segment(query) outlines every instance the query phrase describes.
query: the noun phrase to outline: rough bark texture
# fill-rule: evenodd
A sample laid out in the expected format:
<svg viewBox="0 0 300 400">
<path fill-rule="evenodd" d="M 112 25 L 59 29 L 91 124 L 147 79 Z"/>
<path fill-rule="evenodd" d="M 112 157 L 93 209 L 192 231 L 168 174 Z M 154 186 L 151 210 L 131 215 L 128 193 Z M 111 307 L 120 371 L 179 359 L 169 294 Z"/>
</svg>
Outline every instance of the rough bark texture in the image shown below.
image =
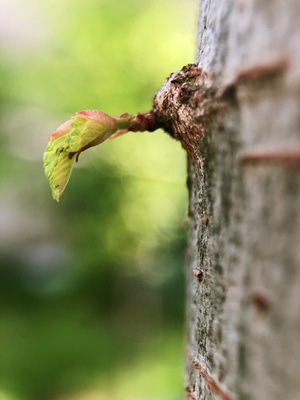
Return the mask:
<svg viewBox="0 0 300 400">
<path fill-rule="evenodd" d="M 154 98 L 154 115 L 166 131 L 181 141 L 189 156 L 190 225 L 187 270 L 187 328 L 186 397 L 194 399 L 300 400 L 300 22 L 300 0 L 252 0 L 245 1 L 223 0 L 202 0 L 200 8 L 197 65 L 191 65 L 170 76 Z"/>
</svg>

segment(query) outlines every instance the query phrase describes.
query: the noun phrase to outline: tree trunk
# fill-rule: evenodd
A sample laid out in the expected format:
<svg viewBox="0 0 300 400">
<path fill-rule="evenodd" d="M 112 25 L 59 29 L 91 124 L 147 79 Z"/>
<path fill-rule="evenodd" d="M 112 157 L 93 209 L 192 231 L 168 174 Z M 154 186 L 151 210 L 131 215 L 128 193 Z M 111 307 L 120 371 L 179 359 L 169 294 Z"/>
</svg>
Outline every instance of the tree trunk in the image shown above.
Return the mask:
<svg viewBox="0 0 300 400">
<path fill-rule="evenodd" d="M 197 63 L 171 75 L 156 95 L 154 102 L 155 115 L 164 129 L 181 141 L 189 155 L 189 191 L 190 195 L 189 244 L 187 267 L 187 333 L 186 388 L 187 397 L 193 399 L 300 400 L 300 121 L 300 2 L 296 0 L 267 0 L 232 1 L 202 0 L 200 8 Z"/>
</svg>

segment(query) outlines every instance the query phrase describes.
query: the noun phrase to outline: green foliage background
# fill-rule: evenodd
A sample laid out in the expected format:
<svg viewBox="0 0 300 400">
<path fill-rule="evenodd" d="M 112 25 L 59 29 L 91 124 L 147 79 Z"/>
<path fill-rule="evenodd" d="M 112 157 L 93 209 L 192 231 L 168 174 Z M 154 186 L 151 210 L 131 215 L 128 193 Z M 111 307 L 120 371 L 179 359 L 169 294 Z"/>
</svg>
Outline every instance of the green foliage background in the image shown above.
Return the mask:
<svg viewBox="0 0 300 400">
<path fill-rule="evenodd" d="M 53 201 L 42 167 L 42 158 L 49 134 L 78 110 L 96 108 L 113 115 L 150 109 L 153 95 L 169 73 L 192 61 L 197 5 L 193 1 L 155 0 L 148 2 L 137 0 L 42 0 L 1 0 L 0 33 L 0 144 L 1 148 L 0 167 L 0 400 L 138 400 L 182 399 L 183 311 L 183 272 L 185 241 L 184 221 L 186 217 L 185 155 L 179 144 L 160 131 L 153 133 L 130 133 L 84 153 L 59 204 Z"/>
</svg>

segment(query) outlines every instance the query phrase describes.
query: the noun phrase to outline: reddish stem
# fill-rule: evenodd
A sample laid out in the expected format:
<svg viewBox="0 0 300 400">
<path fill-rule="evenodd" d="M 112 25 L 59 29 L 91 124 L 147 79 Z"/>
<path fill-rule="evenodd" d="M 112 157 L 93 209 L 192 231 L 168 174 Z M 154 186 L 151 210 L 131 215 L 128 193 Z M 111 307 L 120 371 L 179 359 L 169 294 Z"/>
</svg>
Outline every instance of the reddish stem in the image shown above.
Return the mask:
<svg viewBox="0 0 300 400">
<path fill-rule="evenodd" d="M 130 123 L 128 130 L 129 131 L 137 132 L 138 131 L 150 131 L 150 132 L 154 131 L 159 128 L 156 119 L 152 110 L 147 112 L 141 113 L 137 113 L 134 118 Z"/>
</svg>

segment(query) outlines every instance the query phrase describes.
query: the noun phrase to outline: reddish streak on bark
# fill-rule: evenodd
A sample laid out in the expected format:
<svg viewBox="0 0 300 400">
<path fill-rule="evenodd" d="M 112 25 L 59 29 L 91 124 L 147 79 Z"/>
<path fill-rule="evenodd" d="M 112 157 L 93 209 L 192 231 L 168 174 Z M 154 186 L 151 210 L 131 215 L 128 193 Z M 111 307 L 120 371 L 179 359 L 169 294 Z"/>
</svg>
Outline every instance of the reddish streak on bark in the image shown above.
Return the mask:
<svg viewBox="0 0 300 400">
<path fill-rule="evenodd" d="M 205 216 L 202 220 L 203 225 L 207 226 L 209 223 L 209 219 L 206 217 Z"/>
<path fill-rule="evenodd" d="M 285 73 L 288 67 L 288 63 L 286 59 L 282 59 L 272 63 L 256 65 L 238 71 L 236 81 L 239 84 L 246 84 L 251 82 L 254 80 L 266 80 L 273 79 L 282 75 Z"/>
<path fill-rule="evenodd" d="M 270 306 L 270 302 L 266 295 L 260 292 L 254 292 L 253 294 L 252 292 L 251 299 L 250 297 L 252 303 L 259 311 L 266 312 L 269 310 Z"/>
<path fill-rule="evenodd" d="M 255 151 L 247 153 L 242 154 L 240 158 L 242 164 L 275 164 L 275 163 L 291 165 L 300 165 L 300 149 L 292 149 L 288 150 L 269 150 Z"/>
<path fill-rule="evenodd" d="M 225 392 L 223 388 L 221 388 L 220 384 L 215 381 L 204 369 L 196 360 L 192 358 L 191 360 L 192 364 L 195 368 L 200 374 L 204 380 L 207 386 L 213 393 L 217 395 L 223 400 L 232 400 L 232 398 L 229 394 Z"/>
<path fill-rule="evenodd" d="M 186 387 L 185 390 L 188 398 L 192 399 L 193 400 L 197 400 L 196 396 L 189 387 Z"/>
</svg>

